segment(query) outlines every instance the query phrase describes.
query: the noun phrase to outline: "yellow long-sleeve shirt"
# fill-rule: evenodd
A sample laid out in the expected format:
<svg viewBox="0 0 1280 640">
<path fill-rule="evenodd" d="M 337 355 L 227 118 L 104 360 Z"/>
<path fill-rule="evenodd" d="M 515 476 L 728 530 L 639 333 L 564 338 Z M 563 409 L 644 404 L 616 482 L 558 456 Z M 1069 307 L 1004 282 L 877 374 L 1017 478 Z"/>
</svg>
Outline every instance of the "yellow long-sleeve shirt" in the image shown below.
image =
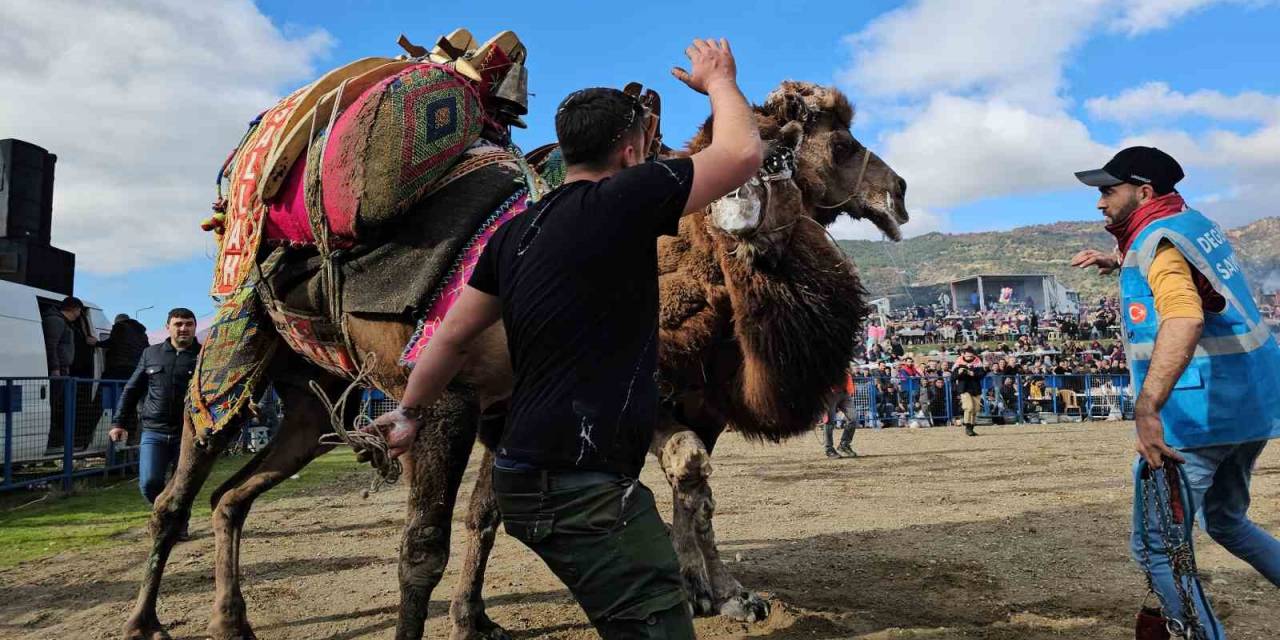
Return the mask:
<svg viewBox="0 0 1280 640">
<path fill-rule="evenodd" d="M 1159 246 L 1148 272 L 1148 283 L 1154 295 L 1154 306 L 1161 321 L 1171 318 L 1192 318 L 1204 320 L 1204 304 L 1193 279 L 1191 267 L 1183 255 L 1169 241 L 1164 241 Z"/>
</svg>

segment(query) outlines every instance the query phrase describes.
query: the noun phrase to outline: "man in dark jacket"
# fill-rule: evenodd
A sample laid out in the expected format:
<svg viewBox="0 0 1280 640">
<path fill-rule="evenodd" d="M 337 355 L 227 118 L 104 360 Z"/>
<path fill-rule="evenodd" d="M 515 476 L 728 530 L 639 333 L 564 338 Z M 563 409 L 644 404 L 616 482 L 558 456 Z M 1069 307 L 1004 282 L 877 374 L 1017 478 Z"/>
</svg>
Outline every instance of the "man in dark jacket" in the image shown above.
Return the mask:
<svg viewBox="0 0 1280 640">
<path fill-rule="evenodd" d="M 975 428 L 977 416 L 980 410 L 980 404 L 982 393 L 982 381 L 986 374 L 986 370 L 983 361 L 976 355 L 975 350 L 972 346 L 967 346 L 962 349 L 961 354 L 952 368 L 954 389 L 959 395 L 962 407 L 962 421 L 967 436 L 976 436 Z"/>
<path fill-rule="evenodd" d="M 106 340 L 99 341 L 98 346 L 106 349 L 105 356 L 104 370 L 101 377 L 108 380 L 127 380 L 135 368 L 143 352 L 149 345 L 145 326 L 125 314 L 117 314 L 109 336 Z"/>
<path fill-rule="evenodd" d="M 146 348 L 124 388 L 109 436 L 115 442 L 125 442 L 128 437 L 127 425 L 137 424 L 141 427 L 139 469 L 139 483 L 142 495 L 152 503 L 164 488 L 168 471 L 177 462 L 181 438 L 186 391 L 195 367 L 200 345 L 195 341 L 196 323 L 193 312 L 184 308 L 175 308 L 169 312 L 166 327 L 170 337 L 163 342 Z M 139 399 L 144 400 L 139 411 Z"/>
<path fill-rule="evenodd" d="M 92 348 L 97 342 L 91 332 L 85 330 L 85 325 L 82 320 L 85 310 L 84 304 L 77 298 L 69 296 L 42 314 L 42 325 L 49 377 L 71 376 L 85 378 L 93 378 L 93 355 Z M 69 388 L 74 388 L 78 407 L 82 407 L 81 416 L 95 415 L 92 392 L 87 384 L 68 387 L 66 381 L 58 381 L 51 385 L 50 400 L 50 429 L 46 445 L 49 450 L 60 452 L 66 445 L 65 419 Z M 86 446 L 92 434 L 93 425 L 77 418 L 73 438 L 75 447 L 80 448 Z"/>
<path fill-rule="evenodd" d="M 42 314 L 42 326 L 45 342 L 49 377 L 56 377 L 69 375 L 75 356 L 75 339 L 72 324 L 79 320 L 84 310 L 84 304 L 77 298 L 69 296 L 55 307 L 47 310 Z"/>
</svg>

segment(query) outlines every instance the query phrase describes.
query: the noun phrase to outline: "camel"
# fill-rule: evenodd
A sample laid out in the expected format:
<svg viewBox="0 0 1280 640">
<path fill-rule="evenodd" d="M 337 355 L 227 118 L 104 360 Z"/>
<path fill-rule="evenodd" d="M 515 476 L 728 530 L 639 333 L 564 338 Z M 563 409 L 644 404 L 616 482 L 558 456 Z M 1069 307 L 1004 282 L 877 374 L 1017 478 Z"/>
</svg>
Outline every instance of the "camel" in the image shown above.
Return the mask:
<svg viewBox="0 0 1280 640">
<path fill-rule="evenodd" d="M 905 182 L 849 132 L 854 109 L 839 90 L 786 81 L 755 110 L 769 156 L 759 176 L 729 197 L 682 219 L 679 236 L 660 241 L 660 370 L 665 415 L 651 445 L 674 492 L 672 534 L 693 606 L 701 613 L 715 612 L 741 620 L 760 620 L 768 614 L 768 603 L 744 588 L 720 560 L 715 544 L 709 458 L 718 434 L 730 426 L 749 438 L 775 442 L 807 430 L 848 362 L 866 305 L 855 270 L 824 230 L 841 212 L 869 220 L 894 240 L 907 216 L 904 204 Z M 395 638 L 403 640 L 422 638 L 429 599 L 448 562 L 451 520 L 458 489 L 474 442 L 483 444 L 483 460 L 464 526 L 468 547 L 450 609 L 453 638 L 506 638 L 505 631 L 486 615 L 481 594 L 484 570 L 499 522 L 489 471 L 502 422 L 491 415 L 511 393 L 512 375 L 501 325 L 481 336 L 474 355 L 429 414 L 405 462 L 410 492 L 399 560 L 400 606 Z M 350 379 L 282 345 L 275 349 L 260 384 L 271 381 L 281 398 L 286 415 L 276 438 L 212 493 L 216 589 L 208 634 L 218 640 L 255 637 L 240 588 L 239 545 L 248 511 L 257 497 L 332 448 L 318 439 L 331 428 L 329 411 L 307 386 L 313 383 L 335 398 Z M 236 420 L 198 444 L 188 415 L 176 474 L 155 504 L 149 525 L 153 543 L 135 606 L 123 629 L 125 638 L 165 637 L 155 609 L 165 564 L 196 495 L 218 457 L 242 425 Z M 378 355 L 365 361 L 372 384 L 398 398 L 408 373 L 396 358 L 415 331 L 409 315 L 344 313 L 345 333 L 356 353 Z M 493 191 L 498 202 L 513 190 L 510 173 L 479 174 L 468 188 Z M 314 249 L 280 248 L 256 256 L 261 263 L 280 258 L 304 266 Z M 259 286 L 263 305 L 289 303 L 292 292 Z M 704 125 L 688 146 L 692 152 L 709 143 L 710 127 Z M 339 418 L 351 423 L 354 406 Z"/>
</svg>

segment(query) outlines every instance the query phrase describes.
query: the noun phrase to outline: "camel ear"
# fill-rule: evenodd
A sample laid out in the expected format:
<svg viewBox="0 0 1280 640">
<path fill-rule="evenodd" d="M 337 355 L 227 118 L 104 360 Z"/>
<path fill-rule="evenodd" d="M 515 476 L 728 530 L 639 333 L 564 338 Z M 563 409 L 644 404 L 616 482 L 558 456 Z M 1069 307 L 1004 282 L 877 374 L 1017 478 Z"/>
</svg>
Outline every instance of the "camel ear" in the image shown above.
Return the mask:
<svg viewBox="0 0 1280 640">
<path fill-rule="evenodd" d="M 779 131 L 779 142 L 794 151 L 798 150 L 804 139 L 804 129 L 802 124 L 797 121 L 790 121 Z"/>
<path fill-rule="evenodd" d="M 785 85 L 771 92 L 766 98 L 763 108 L 780 122 L 790 122 L 797 121 L 802 123 L 807 122 L 810 116 L 810 110 L 801 95 Z"/>
</svg>

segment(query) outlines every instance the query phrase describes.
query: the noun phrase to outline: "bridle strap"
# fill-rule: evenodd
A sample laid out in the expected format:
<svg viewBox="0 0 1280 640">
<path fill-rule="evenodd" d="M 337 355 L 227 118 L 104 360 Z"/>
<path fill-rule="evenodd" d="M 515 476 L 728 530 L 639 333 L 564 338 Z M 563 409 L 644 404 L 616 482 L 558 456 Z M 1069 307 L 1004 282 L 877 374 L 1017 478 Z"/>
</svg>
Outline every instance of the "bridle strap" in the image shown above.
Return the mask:
<svg viewBox="0 0 1280 640">
<path fill-rule="evenodd" d="M 863 158 L 858 175 L 853 188 L 849 194 L 845 199 L 834 205 L 813 205 L 818 209 L 834 209 L 841 208 L 850 201 L 858 194 L 860 186 L 865 174 L 871 154 L 869 149 L 864 148 Z"/>
</svg>

